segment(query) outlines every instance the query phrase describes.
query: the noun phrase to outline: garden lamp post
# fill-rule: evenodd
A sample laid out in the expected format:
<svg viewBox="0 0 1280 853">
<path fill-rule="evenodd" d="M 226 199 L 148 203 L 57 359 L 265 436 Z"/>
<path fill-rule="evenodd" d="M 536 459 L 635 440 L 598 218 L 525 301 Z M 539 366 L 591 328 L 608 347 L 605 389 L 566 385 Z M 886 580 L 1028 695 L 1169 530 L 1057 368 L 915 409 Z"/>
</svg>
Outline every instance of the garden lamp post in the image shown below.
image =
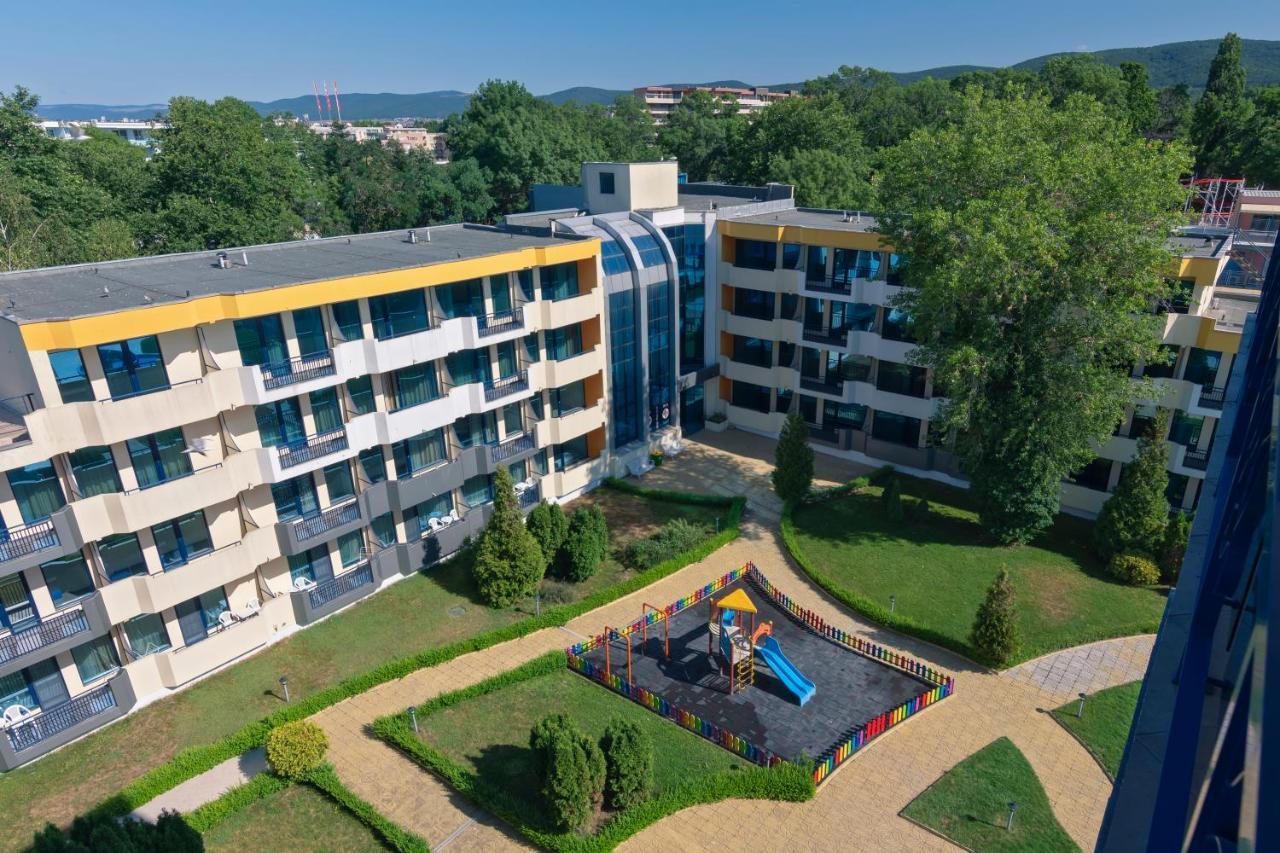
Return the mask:
<svg viewBox="0 0 1280 853">
<path fill-rule="evenodd" d="M 1079 698 L 1077 712 L 1077 717 L 1082 718 L 1086 695 L 1085 691 L 1078 694 Z"/>
<path fill-rule="evenodd" d="M 290 703 L 290 697 L 288 685 L 288 680 L 286 676 L 282 675 L 279 679 L 279 683 L 282 688 L 285 702 Z"/>
<path fill-rule="evenodd" d="M 1011 831 L 1014 814 L 1018 808 L 1018 804 L 1015 800 L 1008 803 L 1009 808 L 1009 812 L 1007 817 L 1006 828 L 1007 831 Z"/>
<path fill-rule="evenodd" d="M 410 718 L 411 724 L 416 735 L 419 731 L 416 716 L 416 708 L 413 706 L 409 706 L 407 710 Z"/>
<path fill-rule="evenodd" d="M 891 613 L 895 612 L 896 608 L 896 595 L 890 595 L 889 599 L 890 605 L 890 611 Z"/>
</svg>

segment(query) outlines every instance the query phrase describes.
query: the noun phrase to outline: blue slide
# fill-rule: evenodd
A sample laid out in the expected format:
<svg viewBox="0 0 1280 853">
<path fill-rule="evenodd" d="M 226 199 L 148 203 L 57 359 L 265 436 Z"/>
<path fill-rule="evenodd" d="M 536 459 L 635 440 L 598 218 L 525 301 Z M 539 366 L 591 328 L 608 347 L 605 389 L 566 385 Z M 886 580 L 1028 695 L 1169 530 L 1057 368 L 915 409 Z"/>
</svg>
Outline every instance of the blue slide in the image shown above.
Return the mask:
<svg viewBox="0 0 1280 853">
<path fill-rule="evenodd" d="M 757 652 L 770 669 L 797 698 L 802 707 L 816 692 L 815 684 L 801 674 L 783 653 L 775 637 L 768 636 L 762 645 L 756 647 Z"/>
</svg>

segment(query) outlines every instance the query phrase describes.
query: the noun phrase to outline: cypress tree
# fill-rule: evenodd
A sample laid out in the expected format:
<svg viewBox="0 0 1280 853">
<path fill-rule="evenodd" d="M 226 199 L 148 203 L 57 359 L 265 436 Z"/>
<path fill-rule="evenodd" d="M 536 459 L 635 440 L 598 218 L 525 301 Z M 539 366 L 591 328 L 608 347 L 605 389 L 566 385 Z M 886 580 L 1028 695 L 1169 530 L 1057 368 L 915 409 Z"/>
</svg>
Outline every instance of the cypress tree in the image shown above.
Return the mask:
<svg viewBox="0 0 1280 853">
<path fill-rule="evenodd" d="M 481 536 L 473 570 L 481 597 L 492 607 L 505 607 L 535 591 L 545 575 L 546 561 L 539 543 L 527 529 L 519 509 L 510 474 L 501 466 L 494 474 L 494 511 Z"/>
<path fill-rule="evenodd" d="M 1126 551 L 1136 551 L 1153 555 L 1157 553 L 1168 521 L 1169 507 L 1165 494 L 1168 484 L 1168 446 L 1163 439 L 1169 423 L 1168 413 L 1162 409 L 1149 428 L 1138 440 L 1138 452 L 1133 461 L 1125 465 L 1115 491 L 1107 500 L 1098 516 L 1094 531 L 1095 546 L 1100 556 L 1108 561 L 1117 554 Z"/>
<path fill-rule="evenodd" d="M 795 502 L 805 497 L 809 492 L 814 474 L 814 453 L 808 442 L 808 427 L 799 414 L 793 412 L 787 418 L 779 435 L 776 448 L 775 465 L 771 478 L 774 490 L 786 503 Z"/>
<path fill-rule="evenodd" d="M 969 640 L 980 656 L 991 664 L 1000 665 L 1011 660 L 1018 647 L 1016 597 L 1006 568 L 1002 567 L 996 579 L 988 590 L 985 600 L 977 612 Z"/>
<path fill-rule="evenodd" d="M 1251 113 L 1251 105 L 1245 94 L 1245 73 L 1242 66 L 1242 41 L 1236 33 L 1228 33 L 1223 39 L 1211 64 L 1205 90 L 1194 110 L 1191 129 L 1191 138 L 1196 150 L 1196 173 L 1202 176 L 1221 176 L 1234 169 L 1234 136 L 1247 122 Z"/>
</svg>

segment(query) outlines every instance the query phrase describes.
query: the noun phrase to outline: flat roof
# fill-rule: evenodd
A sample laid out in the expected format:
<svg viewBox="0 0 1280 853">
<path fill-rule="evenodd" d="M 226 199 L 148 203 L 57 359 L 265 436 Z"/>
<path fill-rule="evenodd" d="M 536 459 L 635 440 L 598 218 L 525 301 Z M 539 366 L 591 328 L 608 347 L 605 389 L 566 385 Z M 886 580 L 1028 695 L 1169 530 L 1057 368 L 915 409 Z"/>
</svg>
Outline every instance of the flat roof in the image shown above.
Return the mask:
<svg viewBox="0 0 1280 853">
<path fill-rule="evenodd" d="M 801 208 L 792 208 L 779 211 L 736 217 L 731 221 L 765 225 L 797 226 L 839 231 L 867 233 L 873 231 L 877 224 L 877 219 L 871 214 L 854 211 L 847 211 Z M 851 216 L 850 221 L 844 221 L 847 215 Z"/>
<path fill-rule="evenodd" d="M 512 232 L 486 226 L 459 224 L 417 228 L 417 243 L 408 242 L 407 229 L 225 249 L 232 267 L 221 270 L 214 250 L 0 273 L 0 315 L 16 322 L 56 320 L 102 314 L 201 297 L 235 294 L 332 279 L 420 267 L 544 246 L 581 238 L 569 235 L 555 237 Z"/>
<path fill-rule="evenodd" d="M 1219 256 L 1227 241 L 1227 237 L 1214 234 L 1197 234 L 1192 232 L 1171 236 L 1165 244 L 1184 257 L 1193 257 L 1214 258 Z"/>
</svg>

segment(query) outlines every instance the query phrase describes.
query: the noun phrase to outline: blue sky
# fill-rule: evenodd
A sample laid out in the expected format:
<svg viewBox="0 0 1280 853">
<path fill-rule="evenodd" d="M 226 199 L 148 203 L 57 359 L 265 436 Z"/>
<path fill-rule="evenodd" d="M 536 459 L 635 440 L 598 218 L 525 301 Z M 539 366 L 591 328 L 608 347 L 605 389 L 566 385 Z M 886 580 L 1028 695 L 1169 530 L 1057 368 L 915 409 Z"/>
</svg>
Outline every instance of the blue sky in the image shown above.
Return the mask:
<svg viewBox="0 0 1280 853">
<path fill-rule="evenodd" d="M 22 82 L 47 102 L 152 103 L 180 93 L 208 98 L 229 94 L 260 101 L 309 93 L 312 79 L 336 79 L 344 92 L 468 90 L 487 78 L 519 79 L 537 94 L 583 84 L 619 89 L 650 83 L 740 79 L 757 84 L 799 81 L 850 63 L 899 71 L 954 64 L 1003 65 L 1053 51 L 1133 46 L 1215 37 L 1233 29 L 1246 38 L 1280 39 L 1280 14 L 1263 12 L 1273 0 L 1056 2 L 985 0 L 947 2 L 856 0 L 589 3 L 567 0 L 464 2 L 356 2 L 275 0 L 207 2 L 25 0 L 6 9 L 4 50 L 0 52 L 0 89 Z"/>
</svg>

